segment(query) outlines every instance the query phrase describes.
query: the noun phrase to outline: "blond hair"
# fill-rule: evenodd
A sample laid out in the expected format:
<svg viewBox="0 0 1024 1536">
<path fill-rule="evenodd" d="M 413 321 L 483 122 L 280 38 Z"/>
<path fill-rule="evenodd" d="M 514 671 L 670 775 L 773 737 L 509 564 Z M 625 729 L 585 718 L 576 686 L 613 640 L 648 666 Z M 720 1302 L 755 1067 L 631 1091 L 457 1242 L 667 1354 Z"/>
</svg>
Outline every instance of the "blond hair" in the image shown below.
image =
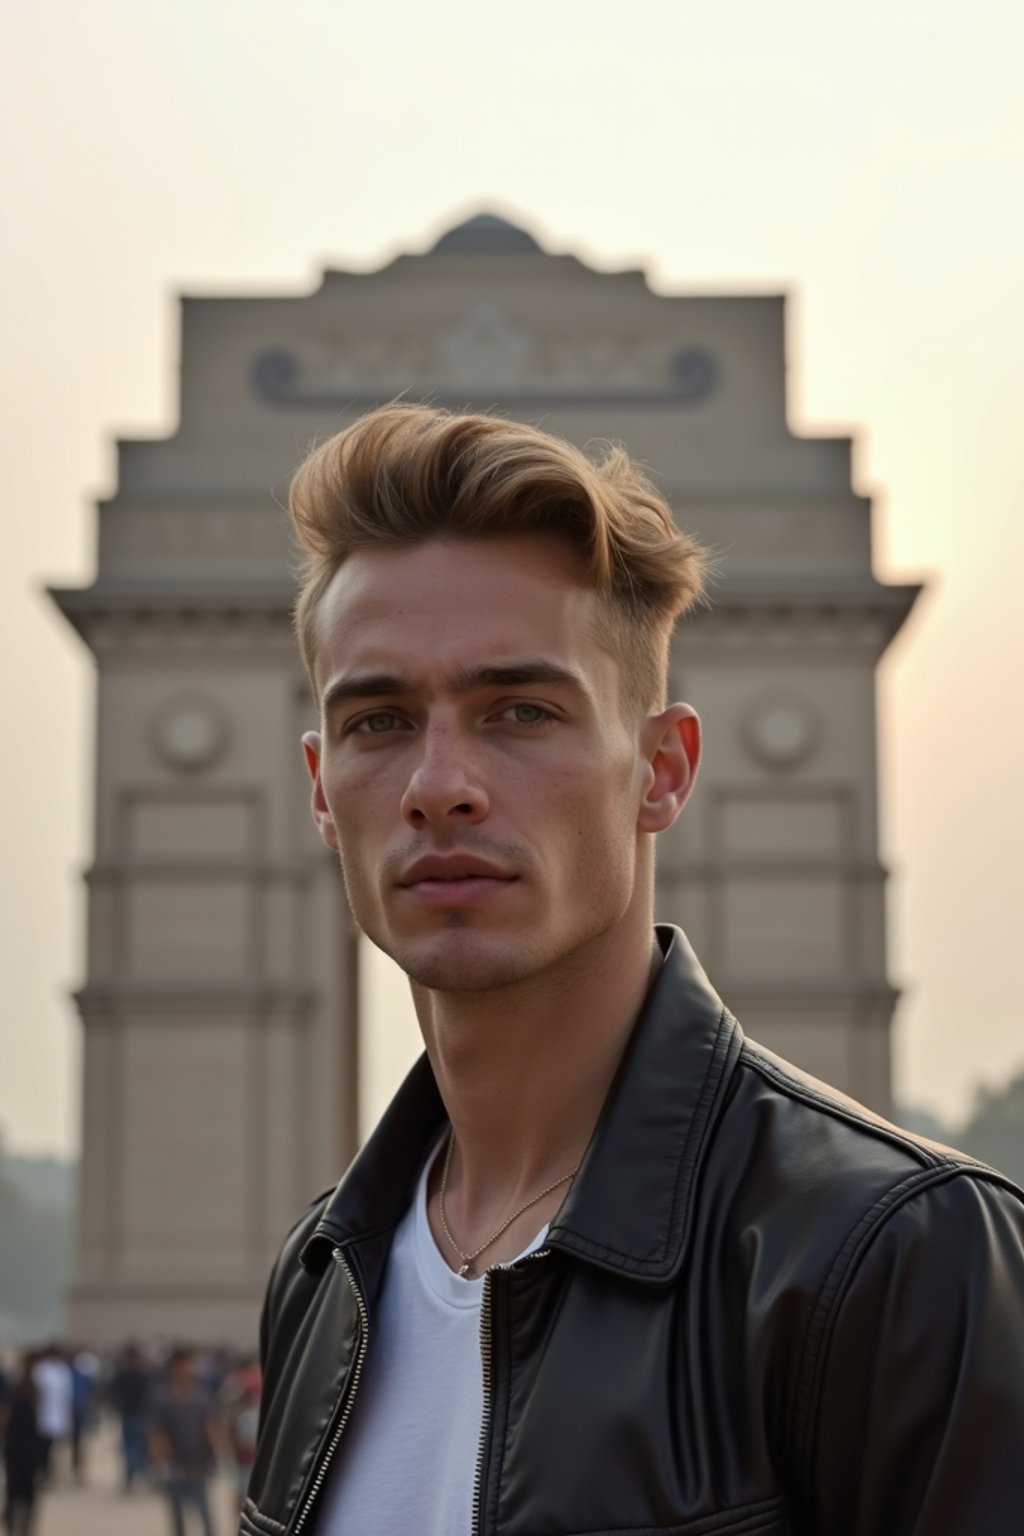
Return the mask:
<svg viewBox="0 0 1024 1536">
<path fill-rule="evenodd" d="M 488 415 L 460 414 L 424 406 L 393 404 L 371 411 L 315 449 L 296 472 L 290 487 L 289 509 L 305 559 L 304 582 L 296 604 L 295 625 L 302 657 L 316 696 L 315 663 L 318 605 L 338 569 L 356 550 L 389 545 L 412 545 L 433 539 L 464 540 L 518 534 L 554 533 L 578 551 L 585 580 L 605 598 L 604 641 L 621 662 L 626 695 L 647 711 L 663 704 L 671 633 L 675 621 L 702 597 L 705 558 L 699 544 L 677 528 L 667 503 L 623 449 L 609 445 L 595 461 L 569 443 L 527 425 Z"/>
</svg>

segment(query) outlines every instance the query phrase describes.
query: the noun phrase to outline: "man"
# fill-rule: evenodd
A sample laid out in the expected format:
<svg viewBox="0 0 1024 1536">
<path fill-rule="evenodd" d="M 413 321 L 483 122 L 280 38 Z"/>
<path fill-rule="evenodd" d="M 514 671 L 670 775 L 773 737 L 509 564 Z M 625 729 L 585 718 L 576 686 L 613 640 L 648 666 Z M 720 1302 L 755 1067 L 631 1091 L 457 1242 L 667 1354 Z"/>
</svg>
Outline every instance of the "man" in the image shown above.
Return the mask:
<svg viewBox="0 0 1024 1536">
<path fill-rule="evenodd" d="M 252 1360 L 242 1360 L 229 1372 L 221 1387 L 219 1398 L 224 1415 L 226 1437 L 230 1445 L 233 1464 L 237 1512 L 241 1515 L 248 1489 L 248 1482 L 254 1458 L 259 1420 L 259 1408 L 261 1392 L 261 1378 L 258 1364 Z"/>
<path fill-rule="evenodd" d="M 0 1402 L 0 1444 L 4 1473 L 4 1501 L 3 1528 L 8 1536 L 33 1536 L 38 1492 L 43 1463 L 43 1441 L 38 1422 L 38 1388 L 35 1380 L 33 1356 L 29 1353 L 22 1357 L 13 1380 Z"/>
<path fill-rule="evenodd" d="M 678 930 L 653 927 L 654 840 L 681 812 L 700 763 L 700 730 L 692 708 L 664 702 L 671 626 L 700 593 L 700 553 L 623 452 L 594 465 L 568 444 L 507 421 L 395 406 L 367 416 L 313 454 L 292 483 L 291 510 L 310 564 L 296 622 L 321 721 L 304 739 L 315 821 L 338 855 L 356 921 L 409 975 L 426 1050 L 338 1189 L 312 1206 L 285 1244 L 270 1280 L 261 1334 L 265 1383 L 259 1444 L 241 1527 L 250 1536 L 424 1536 L 785 1532 L 817 1536 L 991 1536 L 1018 1530 L 1024 1495 L 1024 1203 L 1002 1176 L 900 1132 L 745 1040 Z"/>
<path fill-rule="evenodd" d="M 186 1509 L 194 1509 L 204 1536 L 213 1536 L 208 1483 L 215 1464 L 217 1431 L 211 1401 L 197 1382 L 197 1363 L 194 1353 L 186 1348 L 176 1348 L 167 1361 L 167 1385 L 155 1402 L 150 1427 L 150 1456 L 167 1492 L 173 1536 L 186 1536 Z"/>
<path fill-rule="evenodd" d="M 73 1408 L 74 1390 L 72 1369 L 60 1345 L 54 1342 L 47 1345 L 37 1357 L 33 1372 L 38 1395 L 38 1425 L 41 1438 L 41 1477 L 44 1482 L 51 1482 L 56 1475 L 56 1458 L 54 1449 L 70 1441 L 73 1428 Z"/>
<path fill-rule="evenodd" d="M 95 1404 L 99 1380 L 100 1362 L 96 1354 L 89 1349 L 80 1348 L 70 1351 L 69 1362 L 72 1375 L 72 1403 L 71 1462 L 73 1475 L 77 1481 L 83 1481 L 85 1476 L 85 1441 L 88 1434 L 95 1429 Z"/>
<path fill-rule="evenodd" d="M 153 1374 L 150 1364 L 140 1346 L 134 1341 L 126 1344 L 119 1356 L 110 1385 L 110 1402 L 121 1424 L 122 1490 L 129 1494 L 146 1469 L 149 1429 L 149 1414 L 153 1392 Z"/>
</svg>

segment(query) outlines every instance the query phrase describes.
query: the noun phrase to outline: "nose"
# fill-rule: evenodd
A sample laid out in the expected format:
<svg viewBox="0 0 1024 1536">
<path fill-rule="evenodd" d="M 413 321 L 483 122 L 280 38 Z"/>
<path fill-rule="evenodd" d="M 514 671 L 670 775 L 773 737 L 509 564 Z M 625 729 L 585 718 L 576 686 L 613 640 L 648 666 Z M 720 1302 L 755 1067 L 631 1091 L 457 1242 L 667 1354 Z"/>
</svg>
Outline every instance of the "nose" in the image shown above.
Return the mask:
<svg viewBox="0 0 1024 1536">
<path fill-rule="evenodd" d="M 443 826 L 461 822 L 476 824 L 487 815 L 489 801 L 478 766 L 474 763 L 470 745 L 460 733 L 446 725 L 424 733 L 421 753 L 412 773 L 402 800 L 402 815 L 409 824 L 420 829 L 427 825 Z"/>
</svg>

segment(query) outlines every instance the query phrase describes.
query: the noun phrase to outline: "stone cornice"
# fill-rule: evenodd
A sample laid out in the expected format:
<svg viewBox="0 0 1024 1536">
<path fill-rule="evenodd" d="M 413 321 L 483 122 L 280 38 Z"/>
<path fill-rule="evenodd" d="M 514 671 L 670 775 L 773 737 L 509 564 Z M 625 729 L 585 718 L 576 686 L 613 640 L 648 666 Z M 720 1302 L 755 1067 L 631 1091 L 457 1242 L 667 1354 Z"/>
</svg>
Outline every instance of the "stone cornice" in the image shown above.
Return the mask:
<svg viewBox="0 0 1024 1536">
<path fill-rule="evenodd" d="M 336 868 L 337 856 L 329 853 L 326 860 L 315 853 L 302 860 L 275 861 L 262 858 L 200 858 L 190 856 L 186 858 L 104 858 L 85 871 L 84 881 L 90 887 L 122 883 L 137 879 L 183 880 L 210 879 L 244 880 L 262 884 L 277 882 L 289 882 L 299 886 L 308 885 L 326 861 Z"/>
<path fill-rule="evenodd" d="M 720 587 L 713 591 L 711 611 L 732 607 L 761 607 L 781 605 L 788 610 L 824 605 L 843 609 L 856 607 L 908 611 L 922 589 L 922 584 L 890 584 L 879 581 L 869 571 L 849 577 L 823 576 L 803 576 L 799 578 L 737 577 L 724 579 Z"/>
<path fill-rule="evenodd" d="M 175 654 L 223 652 L 267 658 L 267 653 L 297 655 L 291 614 L 296 594 L 292 582 L 210 584 L 98 583 L 84 589 L 49 588 L 49 594 L 63 615 L 97 656 L 115 653 L 138 653 L 150 659 L 167 652 Z"/>
<path fill-rule="evenodd" d="M 193 1303 L 203 1304 L 220 1302 L 249 1303 L 263 1294 L 266 1282 L 263 1276 L 228 1278 L 204 1275 L 197 1278 L 186 1275 L 163 1279 L 129 1279 L 113 1274 L 101 1279 L 75 1280 L 70 1287 L 70 1296 L 73 1302 L 98 1302 L 108 1305 L 115 1300 L 120 1303 L 145 1300 L 171 1306 Z"/>
<path fill-rule="evenodd" d="M 99 583 L 85 589 L 48 589 L 56 605 L 97 656 L 133 654 L 149 659 L 164 655 L 223 653 L 260 658 L 296 655 L 292 616 L 296 587 L 290 582 L 242 583 Z M 886 585 L 865 574 L 864 579 L 787 582 L 727 579 L 713 592 L 711 606 L 694 611 L 680 626 L 675 643 L 691 655 L 707 649 L 715 654 L 751 650 L 849 653 L 852 647 L 880 657 L 902 627 L 923 587 L 917 584 Z"/>
<path fill-rule="evenodd" d="M 901 996 L 901 991 L 882 977 L 838 976 L 825 980 L 791 981 L 783 982 L 773 979 L 760 980 L 755 977 L 734 978 L 720 963 L 715 969 L 716 987 L 742 1021 L 745 1010 L 776 1008 L 800 1015 L 852 1004 L 876 1011 L 885 1022 Z"/>
<path fill-rule="evenodd" d="M 135 980 L 92 981 L 72 995 L 84 1024 L 102 1022 L 134 1027 L 146 1023 L 159 1023 L 170 1017 L 194 1016 L 195 1023 L 200 1026 L 213 1014 L 231 1014 L 271 1021 L 304 1022 L 318 1004 L 318 994 L 309 985 L 272 981 L 254 983 L 228 981 L 190 984 L 177 982 L 141 983 Z"/>
<path fill-rule="evenodd" d="M 840 875 L 845 878 L 870 883 L 885 883 L 890 875 L 887 868 L 877 861 L 855 858 L 842 853 L 830 854 L 776 854 L 767 855 L 723 855 L 708 859 L 688 859 L 675 865 L 668 856 L 658 862 L 658 885 L 664 887 L 698 886 L 728 878 L 772 879 L 785 878 L 798 879 Z"/>
<path fill-rule="evenodd" d="M 711 606 L 691 612 L 676 631 L 675 644 L 683 654 L 708 653 L 722 659 L 730 652 L 777 652 L 790 651 L 847 654 L 853 649 L 866 650 L 879 657 L 900 631 L 923 587 L 917 584 L 885 585 L 866 575 L 862 580 L 785 582 L 744 580 L 725 581 L 712 593 Z"/>
</svg>

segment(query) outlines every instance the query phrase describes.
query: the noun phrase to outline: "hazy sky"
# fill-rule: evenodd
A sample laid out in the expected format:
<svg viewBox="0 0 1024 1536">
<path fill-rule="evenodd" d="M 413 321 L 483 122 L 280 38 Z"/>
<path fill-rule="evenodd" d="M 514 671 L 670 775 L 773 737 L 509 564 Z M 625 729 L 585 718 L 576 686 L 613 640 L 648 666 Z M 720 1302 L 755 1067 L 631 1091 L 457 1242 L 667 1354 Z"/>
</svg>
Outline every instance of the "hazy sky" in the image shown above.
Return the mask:
<svg viewBox="0 0 1024 1536">
<path fill-rule="evenodd" d="M 4 970 L 0 1121 L 15 1146 L 71 1150 L 78 1139 L 78 1022 L 67 992 L 83 978 L 81 872 L 90 862 L 92 673 L 89 655 L 40 594 L 43 582 L 86 583 L 93 573 L 94 498 L 112 491 L 114 436 L 166 434 L 175 423 L 176 292 L 305 292 L 326 264 L 372 267 L 485 205 L 525 222 L 546 242 L 604 266 L 644 265 L 659 290 L 769 288 L 789 291 L 790 420 L 802 432 L 854 431 L 856 488 L 874 496 L 878 574 L 929 581 L 929 592 L 882 666 L 883 856 L 890 866 L 891 977 L 906 989 L 894 1032 L 898 1097 L 959 1114 L 978 1080 L 996 1082 L 1024 1062 L 1017 949 L 1024 870 L 1021 581 L 1024 570 L 1024 92 L 1024 9 L 1017 0 L 770 0 L 521 0 L 497 8 L 476 1 L 216 0 L 4 0 L 0 175 L 5 499 L 0 584 L 5 745 L 1 775 Z M 375 1103 L 404 1049 L 380 1019 L 371 1071 Z"/>
</svg>

